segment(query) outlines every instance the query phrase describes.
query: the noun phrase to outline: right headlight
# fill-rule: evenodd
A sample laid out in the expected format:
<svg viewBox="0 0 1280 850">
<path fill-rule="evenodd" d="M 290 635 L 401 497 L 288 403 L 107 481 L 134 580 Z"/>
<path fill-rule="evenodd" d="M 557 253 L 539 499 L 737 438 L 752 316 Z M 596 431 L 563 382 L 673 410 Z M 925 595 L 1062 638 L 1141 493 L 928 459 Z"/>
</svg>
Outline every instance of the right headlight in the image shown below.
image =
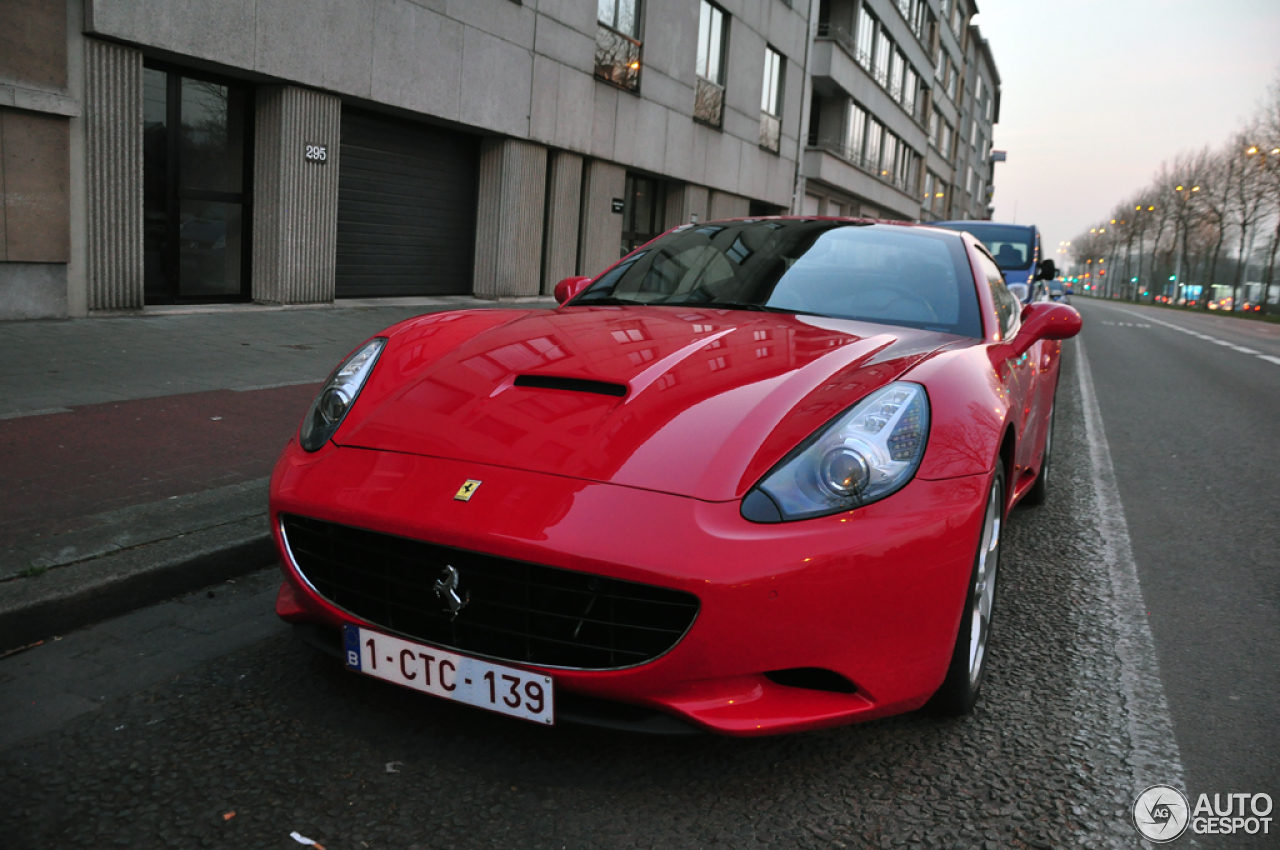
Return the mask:
<svg viewBox="0 0 1280 850">
<path fill-rule="evenodd" d="M 882 499 L 905 486 L 914 475 L 924 454 L 929 428 L 929 402 L 924 386 L 908 382 L 894 382 L 876 391 L 830 422 L 782 461 L 748 493 L 742 504 L 742 516 L 754 522 L 780 522 L 816 517 L 848 510 Z"/>
<path fill-rule="evenodd" d="M 334 434 L 350 409 L 372 370 L 386 342 L 386 338 L 375 338 L 351 355 L 333 372 L 308 410 L 300 429 L 300 443 L 305 450 L 311 452 L 319 450 Z"/>
</svg>

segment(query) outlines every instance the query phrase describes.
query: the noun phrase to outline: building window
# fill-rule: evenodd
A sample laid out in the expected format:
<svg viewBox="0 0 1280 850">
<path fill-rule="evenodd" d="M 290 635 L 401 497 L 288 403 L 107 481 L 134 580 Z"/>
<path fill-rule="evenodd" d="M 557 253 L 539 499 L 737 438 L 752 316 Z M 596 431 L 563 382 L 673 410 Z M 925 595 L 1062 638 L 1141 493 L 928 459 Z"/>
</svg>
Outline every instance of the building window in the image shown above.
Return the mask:
<svg viewBox="0 0 1280 850">
<path fill-rule="evenodd" d="M 884 88 L 889 89 L 889 73 L 890 55 L 893 51 L 893 46 L 885 31 L 881 29 L 877 35 L 874 49 L 873 68 L 873 75 L 878 83 Z"/>
<path fill-rule="evenodd" d="M 868 119 L 866 111 L 851 101 L 848 128 L 845 144 L 845 155 L 854 162 L 861 164 L 864 151 L 864 144 Z"/>
<path fill-rule="evenodd" d="M 918 77 L 914 69 L 908 65 L 905 70 L 902 91 L 902 103 L 904 110 L 914 118 L 915 118 L 918 87 Z"/>
<path fill-rule="evenodd" d="M 914 193 L 917 180 L 918 162 L 919 158 L 917 154 L 904 143 L 900 143 L 897 165 L 894 175 L 894 182 L 897 187 L 908 193 Z"/>
<path fill-rule="evenodd" d="M 882 154 L 882 165 L 878 174 L 883 178 L 892 181 L 898 164 L 900 149 L 900 140 L 893 134 L 886 131 Z"/>
<path fill-rule="evenodd" d="M 867 168 L 878 171 L 880 165 L 884 127 L 872 118 L 869 122 L 869 128 L 865 145 L 864 162 Z"/>
<path fill-rule="evenodd" d="M 620 256 L 624 256 L 632 250 L 660 235 L 665 229 L 665 185 L 658 180 L 628 173 L 625 179 L 622 240 Z"/>
<path fill-rule="evenodd" d="M 903 76 L 906 66 L 906 60 L 900 51 L 894 50 L 892 54 L 891 65 L 889 76 L 889 90 L 892 97 L 902 103 L 903 93 Z"/>
<path fill-rule="evenodd" d="M 630 91 L 637 91 L 639 87 L 641 60 L 641 42 L 638 38 L 640 27 L 640 0 L 598 0 L 598 23 L 596 37 L 595 76 Z"/>
<path fill-rule="evenodd" d="M 781 54 L 766 45 L 762 86 L 761 117 L 759 140 L 759 146 L 776 153 L 780 150 L 781 121 L 785 63 Z"/>
<path fill-rule="evenodd" d="M 721 126 L 723 118 L 724 70 L 727 41 L 727 17 L 721 9 L 706 0 L 700 0 L 699 28 L 696 61 L 695 119 L 716 127 Z"/>
<path fill-rule="evenodd" d="M 248 190 L 253 159 L 250 146 L 253 97 L 249 88 L 184 70 L 146 66 L 143 73 L 144 103 L 144 298 L 145 304 L 242 300 L 249 298 L 250 207 Z"/>
<path fill-rule="evenodd" d="M 877 28 L 875 19 L 863 4 L 859 9 L 857 33 L 857 50 L 855 58 L 864 68 L 870 70 Z"/>
</svg>

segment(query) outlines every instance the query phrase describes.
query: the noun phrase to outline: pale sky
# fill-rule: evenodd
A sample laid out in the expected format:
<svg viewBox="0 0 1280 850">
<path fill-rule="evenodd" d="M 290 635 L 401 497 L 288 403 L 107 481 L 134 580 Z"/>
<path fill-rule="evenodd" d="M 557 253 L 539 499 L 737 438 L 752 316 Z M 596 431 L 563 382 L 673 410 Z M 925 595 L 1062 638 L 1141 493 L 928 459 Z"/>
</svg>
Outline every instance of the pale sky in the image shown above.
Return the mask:
<svg viewBox="0 0 1280 850">
<path fill-rule="evenodd" d="M 1280 0 L 978 0 L 977 23 L 991 47 L 1002 82 L 1001 118 L 994 131 L 994 149 L 1008 151 L 1008 161 L 995 164 L 994 220 L 1019 222 L 1039 225 L 1047 257 L 1056 258 L 1057 246 L 1103 218 L 1115 204 L 1148 184 L 1161 163 L 1180 152 L 1220 146 L 1253 112 L 1270 84 L 1280 77 Z"/>
</svg>

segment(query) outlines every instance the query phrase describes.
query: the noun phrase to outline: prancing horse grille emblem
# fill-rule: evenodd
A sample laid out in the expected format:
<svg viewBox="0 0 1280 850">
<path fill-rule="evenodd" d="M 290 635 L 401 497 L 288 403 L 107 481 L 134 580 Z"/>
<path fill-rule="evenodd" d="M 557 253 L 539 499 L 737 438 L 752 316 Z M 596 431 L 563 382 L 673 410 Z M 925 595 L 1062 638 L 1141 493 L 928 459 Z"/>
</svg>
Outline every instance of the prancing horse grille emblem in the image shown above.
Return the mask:
<svg viewBox="0 0 1280 850">
<path fill-rule="evenodd" d="M 444 569 L 441 578 L 434 583 L 434 591 L 436 595 L 444 600 L 451 614 L 451 620 L 456 619 L 458 613 L 471 601 L 469 592 L 464 596 L 459 594 L 458 590 L 460 578 L 458 571 L 452 565 L 447 565 Z"/>
</svg>

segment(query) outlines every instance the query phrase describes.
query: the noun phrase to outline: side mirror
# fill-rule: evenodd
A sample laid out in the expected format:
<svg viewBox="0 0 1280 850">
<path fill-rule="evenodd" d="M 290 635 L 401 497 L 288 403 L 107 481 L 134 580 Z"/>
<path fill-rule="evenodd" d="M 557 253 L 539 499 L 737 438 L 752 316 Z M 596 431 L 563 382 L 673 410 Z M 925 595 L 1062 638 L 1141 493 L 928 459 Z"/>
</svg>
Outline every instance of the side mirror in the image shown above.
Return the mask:
<svg viewBox="0 0 1280 850">
<path fill-rule="evenodd" d="M 1012 341 L 1016 356 L 1021 356 L 1036 342 L 1044 339 L 1061 340 L 1076 336 L 1082 328 L 1082 320 L 1080 314 L 1073 308 L 1065 304 L 1041 301 L 1030 304 L 1023 308 L 1021 315 L 1022 325 L 1017 335 Z"/>
<path fill-rule="evenodd" d="M 1041 262 L 1039 268 L 1039 277 L 1044 280 L 1052 280 L 1056 278 L 1058 274 L 1055 262 L 1051 259 L 1046 259 Z"/>
<path fill-rule="evenodd" d="M 554 296 L 557 303 L 562 305 L 581 292 L 592 279 L 588 277 L 573 276 L 562 279 L 554 286 Z"/>
</svg>

